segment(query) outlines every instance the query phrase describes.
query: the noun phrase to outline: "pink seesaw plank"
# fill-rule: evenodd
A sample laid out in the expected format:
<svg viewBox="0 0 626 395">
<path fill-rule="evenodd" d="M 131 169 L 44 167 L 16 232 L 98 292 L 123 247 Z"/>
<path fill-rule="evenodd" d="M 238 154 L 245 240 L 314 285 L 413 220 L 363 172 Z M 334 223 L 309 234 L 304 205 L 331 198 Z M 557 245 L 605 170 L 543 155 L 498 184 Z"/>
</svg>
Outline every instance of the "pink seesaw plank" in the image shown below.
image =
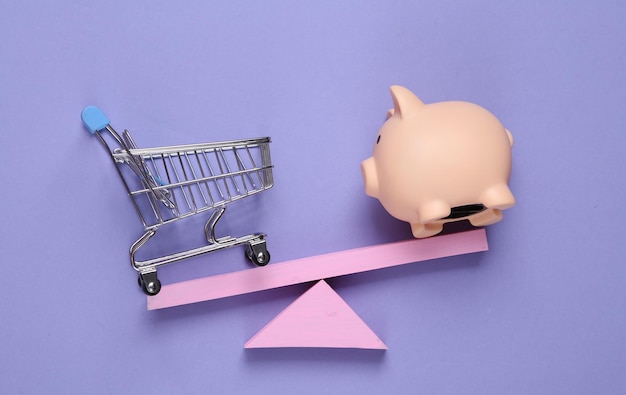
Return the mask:
<svg viewBox="0 0 626 395">
<path fill-rule="evenodd" d="M 470 231 L 422 239 L 417 239 L 348 250 L 273 264 L 263 267 L 254 268 L 166 285 L 163 286 L 159 294 L 147 297 L 147 308 L 152 310 L 239 295 L 301 283 L 384 268 L 421 261 L 482 251 L 486 251 L 488 247 L 485 229 L 478 229 Z"/>
<path fill-rule="evenodd" d="M 296 347 L 378 349 L 384 350 L 388 348 L 348 305 L 324 280 L 321 280 L 292 303 L 245 344 L 244 348 L 275 348 Z"/>
</svg>

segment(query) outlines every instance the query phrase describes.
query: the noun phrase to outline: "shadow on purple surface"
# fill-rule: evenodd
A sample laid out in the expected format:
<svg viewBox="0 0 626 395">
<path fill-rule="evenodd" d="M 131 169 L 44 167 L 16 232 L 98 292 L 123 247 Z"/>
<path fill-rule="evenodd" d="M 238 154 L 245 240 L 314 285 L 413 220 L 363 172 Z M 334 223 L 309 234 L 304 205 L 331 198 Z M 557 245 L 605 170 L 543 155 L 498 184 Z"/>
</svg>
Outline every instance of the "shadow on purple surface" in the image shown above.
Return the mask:
<svg viewBox="0 0 626 395">
<path fill-rule="evenodd" d="M 284 363 L 293 363 L 294 361 L 305 362 L 329 361 L 338 362 L 342 362 L 366 364 L 377 364 L 381 362 L 386 358 L 386 354 L 385 350 L 326 348 L 275 348 L 271 349 L 245 349 L 244 353 L 246 361 L 250 363 L 271 362 Z"/>
</svg>

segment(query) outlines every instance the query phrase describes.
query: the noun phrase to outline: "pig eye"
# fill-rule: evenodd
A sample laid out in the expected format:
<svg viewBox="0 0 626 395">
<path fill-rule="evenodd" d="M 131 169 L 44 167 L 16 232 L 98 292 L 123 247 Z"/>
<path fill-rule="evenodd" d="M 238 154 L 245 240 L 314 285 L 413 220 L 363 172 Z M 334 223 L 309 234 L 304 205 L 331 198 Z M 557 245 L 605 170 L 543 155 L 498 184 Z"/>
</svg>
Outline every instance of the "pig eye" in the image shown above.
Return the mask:
<svg viewBox="0 0 626 395">
<path fill-rule="evenodd" d="M 376 142 L 377 145 L 380 141 L 381 137 L 381 136 L 382 135 L 378 135 Z"/>
</svg>

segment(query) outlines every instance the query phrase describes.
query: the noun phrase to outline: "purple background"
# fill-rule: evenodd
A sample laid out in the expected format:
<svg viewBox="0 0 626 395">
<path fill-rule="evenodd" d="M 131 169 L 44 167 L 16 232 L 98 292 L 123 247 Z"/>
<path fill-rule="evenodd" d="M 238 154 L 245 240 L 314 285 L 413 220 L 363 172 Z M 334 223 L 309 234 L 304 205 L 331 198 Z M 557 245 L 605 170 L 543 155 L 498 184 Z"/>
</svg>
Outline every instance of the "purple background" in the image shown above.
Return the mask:
<svg viewBox="0 0 626 395">
<path fill-rule="evenodd" d="M 0 17 L 0 123 L 2 214 L 0 229 L 0 393 L 258 393 L 370 393 L 485 394 L 626 393 L 626 248 L 625 238 L 626 92 L 626 2 L 498 1 L 245 2 L 76 1 L 2 2 Z M 487 228 L 491 251 L 338 278 L 328 281 L 389 347 L 389 351 L 294 349 L 245 351 L 243 344 L 307 288 L 307 284 L 149 313 L 128 262 L 127 247 L 143 231 L 102 148 L 81 126 L 80 111 L 86 104 L 100 105 L 118 129 L 130 128 L 141 146 L 169 145 L 271 135 L 276 187 L 231 207 L 217 233 L 266 231 L 273 262 L 410 238 L 409 226 L 388 216 L 377 201 L 364 195 L 359 163 L 370 155 L 376 133 L 390 105 L 389 85 L 406 85 L 425 101 L 468 100 L 492 110 L 516 137 L 511 187 L 519 201 L 499 224 Z M 166 267 L 159 274 L 164 283 L 247 268 L 241 248 Z M 201 220 L 165 235 L 154 251 L 196 243 L 202 238 Z"/>
</svg>

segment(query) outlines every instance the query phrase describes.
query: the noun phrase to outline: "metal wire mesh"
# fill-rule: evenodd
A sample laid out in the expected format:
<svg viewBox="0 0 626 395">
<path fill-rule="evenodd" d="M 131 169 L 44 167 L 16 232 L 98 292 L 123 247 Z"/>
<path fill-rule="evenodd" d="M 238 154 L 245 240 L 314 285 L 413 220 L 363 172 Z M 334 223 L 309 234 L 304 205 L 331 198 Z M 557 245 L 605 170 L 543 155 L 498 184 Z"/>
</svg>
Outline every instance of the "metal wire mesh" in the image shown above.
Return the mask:
<svg viewBox="0 0 626 395">
<path fill-rule="evenodd" d="M 260 192 L 273 186 L 272 167 L 269 149 L 270 138 L 256 139 L 144 149 L 117 150 L 113 155 L 115 160 L 125 173 L 131 196 L 139 209 L 141 219 L 145 228 L 152 228 L 211 209 Z M 127 174 L 130 169 L 134 174 Z"/>
</svg>

